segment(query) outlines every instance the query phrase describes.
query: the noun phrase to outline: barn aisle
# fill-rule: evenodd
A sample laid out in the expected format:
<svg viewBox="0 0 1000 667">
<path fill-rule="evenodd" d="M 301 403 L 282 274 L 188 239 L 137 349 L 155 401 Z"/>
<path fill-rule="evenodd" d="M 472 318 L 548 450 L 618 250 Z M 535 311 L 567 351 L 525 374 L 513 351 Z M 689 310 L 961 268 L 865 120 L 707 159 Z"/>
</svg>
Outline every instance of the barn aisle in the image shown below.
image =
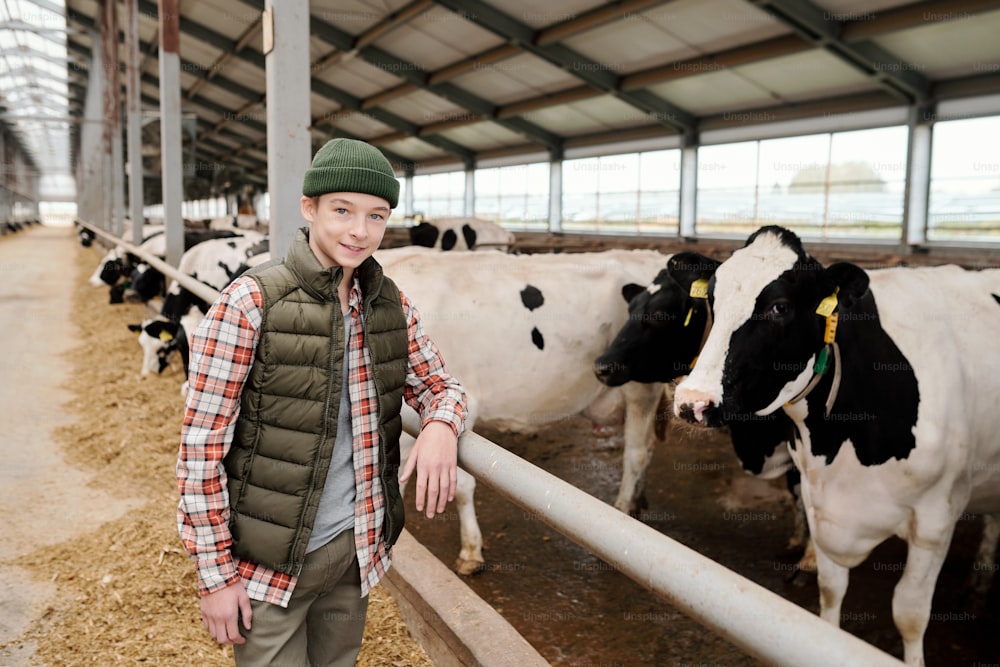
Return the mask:
<svg viewBox="0 0 1000 667">
<path fill-rule="evenodd" d="M 0 541 L 0 642 L 0 663 L 7 667 L 29 664 L 33 646 L 12 643 L 49 605 L 58 592 L 57 583 L 35 579 L 23 569 L 12 564 L 14 560 L 92 529 L 123 514 L 132 504 L 87 486 L 89 475 L 66 464 L 53 437 L 54 430 L 70 421 L 62 406 L 71 396 L 62 385 L 68 378 L 69 361 L 65 354 L 73 347 L 75 331 L 70 318 L 71 299 L 76 278 L 76 235 L 71 227 L 34 226 L 0 238 L 0 396 L 0 421 L 3 435 L 0 444 L 0 512 L 5 540 Z"/>
</svg>

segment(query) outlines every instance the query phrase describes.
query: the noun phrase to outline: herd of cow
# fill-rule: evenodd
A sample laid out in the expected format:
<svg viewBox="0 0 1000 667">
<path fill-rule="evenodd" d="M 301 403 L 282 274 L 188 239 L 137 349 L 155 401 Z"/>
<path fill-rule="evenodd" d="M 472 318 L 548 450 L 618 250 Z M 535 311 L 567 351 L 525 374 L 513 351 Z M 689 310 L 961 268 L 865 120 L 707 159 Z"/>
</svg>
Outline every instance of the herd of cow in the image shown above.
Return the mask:
<svg viewBox="0 0 1000 667">
<path fill-rule="evenodd" d="M 36 218 L 26 219 L 11 219 L 0 220 L 0 235 L 5 235 L 9 233 L 15 233 L 33 225 L 40 224 L 40 220 Z"/>
<path fill-rule="evenodd" d="M 425 223 L 411 229 L 414 245 L 378 251 L 375 258 L 419 308 L 425 328 L 470 394 L 470 428 L 478 421 L 517 431 L 531 430 L 582 413 L 598 423 L 624 422 L 623 470 L 615 507 L 634 516 L 644 507 L 645 472 L 671 414 L 700 426 L 728 427 L 735 453 L 746 472 L 766 478 L 789 475 L 801 498 L 802 526 L 808 525 L 810 548 L 799 567 L 816 567 L 822 617 L 837 626 L 850 568 L 862 563 L 876 546 L 895 534 L 908 543 L 907 562 L 891 603 L 907 664 L 923 665 L 923 636 L 929 621 L 933 591 L 957 521 L 966 512 L 983 514 L 984 532 L 970 584 L 980 597 L 989 590 L 1000 521 L 1000 431 L 1000 351 L 992 337 L 1000 328 L 1000 270 L 969 271 L 953 266 L 864 270 L 848 262 L 822 266 L 790 230 L 765 226 L 723 262 L 688 251 L 668 256 L 649 249 L 557 254 L 510 254 L 510 232 L 480 221 L 458 220 L 449 225 Z M 204 302 L 121 249 L 113 249 L 90 278 L 93 285 L 111 285 L 112 300 L 163 298 L 159 316 L 135 326 L 143 349 L 142 374 L 164 371 L 174 351 L 186 356 L 186 334 L 207 308 Z M 237 229 L 189 232 L 180 270 L 217 289 L 269 255 L 263 233 Z M 483 567 L 482 540 L 472 501 L 475 479 L 460 472 L 457 500 L 462 545 L 456 568 L 465 575 Z M 163 229 L 152 228 L 137 245 L 162 256 Z"/>
</svg>

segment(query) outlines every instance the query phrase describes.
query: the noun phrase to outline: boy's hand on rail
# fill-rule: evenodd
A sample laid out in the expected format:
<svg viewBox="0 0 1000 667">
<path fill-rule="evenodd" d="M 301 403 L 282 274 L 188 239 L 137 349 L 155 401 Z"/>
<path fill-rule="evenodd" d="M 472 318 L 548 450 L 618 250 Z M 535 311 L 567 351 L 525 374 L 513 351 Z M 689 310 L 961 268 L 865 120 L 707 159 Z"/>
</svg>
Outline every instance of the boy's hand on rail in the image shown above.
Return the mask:
<svg viewBox="0 0 1000 667">
<path fill-rule="evenodd" d="M 424 511 L 426 499 L 426 517 L 431 518 L 437 513 L 443 512 L 447 502 L 454 499 L 457 482 L 457 437 L 449 424 L 439 421 L 430 421 L 420 432 L 400 476 L 400 482 L 406 482 L 416 469 L 416 511 Z"/>
</svg>

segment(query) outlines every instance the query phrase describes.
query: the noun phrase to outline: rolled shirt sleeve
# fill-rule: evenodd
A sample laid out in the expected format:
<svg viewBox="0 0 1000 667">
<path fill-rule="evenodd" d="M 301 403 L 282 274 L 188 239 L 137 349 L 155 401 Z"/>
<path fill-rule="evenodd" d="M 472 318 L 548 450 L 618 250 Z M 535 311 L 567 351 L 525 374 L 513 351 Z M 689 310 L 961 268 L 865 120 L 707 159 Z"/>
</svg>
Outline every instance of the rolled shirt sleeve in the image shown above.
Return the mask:
<svg viewBox="0 0 1000 667">
<path fill-rule="evenodd" d="M 405 400 L 420 416 L 421 429 L 431 420 L 443 421 L 451 426 L 457 437 L 463 432 L 467 409 L 467 396 L 458 379 L 451 376 L 447 370 L 441 353 L 423 329 L 418 310 L 401 291 L 401 301 L 408 324 L 408 369 L 404 395 Z"/>
</svg>

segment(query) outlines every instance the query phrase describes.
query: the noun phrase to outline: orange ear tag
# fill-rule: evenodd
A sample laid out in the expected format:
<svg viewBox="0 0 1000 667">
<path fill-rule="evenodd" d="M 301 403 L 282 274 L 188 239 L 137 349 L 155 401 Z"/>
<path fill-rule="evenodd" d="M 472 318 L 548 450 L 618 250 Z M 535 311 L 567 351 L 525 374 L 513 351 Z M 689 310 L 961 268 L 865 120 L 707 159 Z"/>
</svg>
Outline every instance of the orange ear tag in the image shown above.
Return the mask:
<svg viewBox="0 0 1000 667">
<path fill-rule="evenodd" d="M 826 317 L 826 324 L 824 336 L 824 342 L 828 344 L 834 342 L 839 318 L 839 313 L 832 313 Z"/>
</svg>

